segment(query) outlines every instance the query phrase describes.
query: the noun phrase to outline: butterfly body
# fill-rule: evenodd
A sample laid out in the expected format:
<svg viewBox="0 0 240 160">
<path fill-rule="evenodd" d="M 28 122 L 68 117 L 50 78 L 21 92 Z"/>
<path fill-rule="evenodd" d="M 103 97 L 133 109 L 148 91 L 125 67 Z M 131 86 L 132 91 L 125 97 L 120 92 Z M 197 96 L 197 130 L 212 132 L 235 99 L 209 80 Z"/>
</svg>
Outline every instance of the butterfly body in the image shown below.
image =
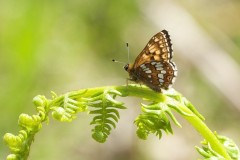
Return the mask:
<svg viewBox="0 0 240 160">
<path fill-rule="evenodd" d="M 161 93 L 161 89 L 168 89 L 174 82 L 177 75 L 177 68 L 174 62 L 172 62 L 173 53 L 171 41 L 168 33 L 165 29 L 152 37 L 146 46 L 143 50 L 137 57 L 134 63 L 135 64 L 128 64 L 124 66 L 124 68 L 129 74 L 129 80 L 134 81 L 137 83 L 142 83 L 146 85 L 153 90 Z"/>
</svg>

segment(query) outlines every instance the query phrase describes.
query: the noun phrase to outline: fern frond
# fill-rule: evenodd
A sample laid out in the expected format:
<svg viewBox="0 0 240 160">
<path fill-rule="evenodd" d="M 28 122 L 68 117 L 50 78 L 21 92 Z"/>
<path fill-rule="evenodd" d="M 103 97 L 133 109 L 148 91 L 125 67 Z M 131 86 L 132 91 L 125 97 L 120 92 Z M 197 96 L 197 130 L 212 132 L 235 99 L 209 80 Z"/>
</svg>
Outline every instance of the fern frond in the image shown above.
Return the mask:
<svg viewBox="0 0 240 160">
<path fill-rule="evenodd" d="M 83 97 L 86 92 L 87 94 L 87 90 L 83 90 L 82 92 L 79 92 L 75 94 L 73 92 L 72 94 L 68 93 L 53 100 L 50 105 L 51 105 L 50 109 L 52 110 L 52 116 L 57 120 L 64 122 L 70 122 L 74 119 L 76 118 L 76 114 L 79 112 L 82 112 L 87 111 L 87 102 L 88 100 Z M 54 93 L 54 94 L 53 98 L 54 97 L 58 96 Z"/>
<path fill-rule="evenodd" d="M 112 89 L 105 89 L 103 93 L 99 94 L 98 94 L 91 99 L 89 99 L 88 106 L 92 108 L 94 108 L 88 113 L 92 114 L 96 114 L 95 115 L 91 123 L 89 124 L 94 125 L 95 125 L 94 129 L 92 129 L 92 137 L 97 141 L 102 143 L 106 141 L 106 139 L 110 133 L 111 129 L 116 127 L 116 122 L 117 124 L 119 117 L 120 119 L 119 113 L 117 109 L 125 109 L 122 102 L 119 102 L 115 100 L 116 95 L 121 95 L 121 93 L 116 90 Z"/>
<path fill-rule="evenodd" d="M 159 140 L 161 138 L 162 134 L 162 130 L 166 132 L 167 133 L 173 133 L 170 122 L 168 116 L 174 121 L 174 123 L 180 127 L 182 126 L 178 123 L 178 122 L 174 116 L 171 112 L 170 108 L 164 103 L 162 102 L 158 102 L 160 103 L 155 103 L 148 105 L 146 105 L 142 104 L 142 110 L 143 114 L 140 114 L 135 121 L 135 123 L 137 126 L 137 135 L 142 139 L 147 139 L 147 138 L 150 133 L 155 134 L 159 137 Z"/>
</svg>

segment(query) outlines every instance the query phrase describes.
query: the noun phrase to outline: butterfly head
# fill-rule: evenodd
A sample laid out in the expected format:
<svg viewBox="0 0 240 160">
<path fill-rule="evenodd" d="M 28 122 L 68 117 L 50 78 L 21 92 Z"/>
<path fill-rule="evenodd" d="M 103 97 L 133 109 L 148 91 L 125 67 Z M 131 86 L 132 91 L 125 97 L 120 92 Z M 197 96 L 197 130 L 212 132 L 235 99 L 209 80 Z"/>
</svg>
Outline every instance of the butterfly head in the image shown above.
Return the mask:
<svg viewBox="0 0 240 160">
<path fill-rule="evenodd" d="M 129 67 L 129 64 L 126 64 L 124 67 L 125 70 L 127 71 Z"/>
<path fill-rule="evenodd" d="M 133 65 L 131 64 L 127 64 L 123 67 L 127 72 L 131 72 L 130 71 L 133 67 Z"/>
</svg>

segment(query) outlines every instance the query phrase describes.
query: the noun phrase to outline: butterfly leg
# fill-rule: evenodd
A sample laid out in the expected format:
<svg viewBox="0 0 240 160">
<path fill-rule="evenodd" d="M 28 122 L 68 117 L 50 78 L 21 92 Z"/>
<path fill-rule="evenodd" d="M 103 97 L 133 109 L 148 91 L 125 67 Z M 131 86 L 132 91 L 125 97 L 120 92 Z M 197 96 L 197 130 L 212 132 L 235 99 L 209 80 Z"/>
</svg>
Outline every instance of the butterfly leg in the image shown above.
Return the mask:
<svg viewBox="0 0 240 160">
<path fill-rule="evenodd" d="M 126 86 L 128 86 L 129 82 L 130 81 L 134 81 L 130 78 L 126 78 Z"/>
<path fill-rule="evenodd" d="M 129 78 L 126 78 L 126 86 L 128 86 L 128 84 Z"/>
</svg>

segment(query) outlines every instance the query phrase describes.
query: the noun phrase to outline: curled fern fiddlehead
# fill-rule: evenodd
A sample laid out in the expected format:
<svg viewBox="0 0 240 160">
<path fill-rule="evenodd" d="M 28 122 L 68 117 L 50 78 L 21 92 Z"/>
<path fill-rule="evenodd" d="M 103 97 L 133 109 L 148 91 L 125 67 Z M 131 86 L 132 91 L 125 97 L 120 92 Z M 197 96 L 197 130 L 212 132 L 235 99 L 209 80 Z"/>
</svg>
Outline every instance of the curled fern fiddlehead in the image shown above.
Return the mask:
<svg viewBox="0 0 240 160">
<path fill-rule="evenodd" d="M 162 130 L 166 132 L 167 133 L 173 133 L 170 122 L 168 118 L 169 116 L 173 121 L 174 123 L 180 127 L 182 126 L 178 123 L 178 122 L 174 116 L 171 112 L 170 108 L 164 103 L 162 102 L 157 102 L 159 103 L 155 103 L 148 105 L 146 105 L 142 104 L 142 110 L 143 114 L 140 114 L 135 121 L 135 123 L 137 126 L 137 135 L 142 139 L 146 139 L 149 134 L 151 133 L 156 134 L 159 138 L 160 139 L 162 135 Z"/>
<path fill-rule="evenodd" d="M 83 90 L 83 91 L 70 94 L 71 93 L 68 93 L 64 95 L 59 97 L 54 93 L 52 98 L 57 97 L 59 98 L 53 99 L 53 100 L 50 105 L 53 107 L 49 108 L 53 111 L 52 114 L 53 117 L 57 120 L 65 122 L 70 122 L 74 119 L 76 118 L 76 114 L 79 112 L 82 112 L 87 111 L 87 100 L 83 97 L 87 91 L 88 90 Z"/>
</svg>

